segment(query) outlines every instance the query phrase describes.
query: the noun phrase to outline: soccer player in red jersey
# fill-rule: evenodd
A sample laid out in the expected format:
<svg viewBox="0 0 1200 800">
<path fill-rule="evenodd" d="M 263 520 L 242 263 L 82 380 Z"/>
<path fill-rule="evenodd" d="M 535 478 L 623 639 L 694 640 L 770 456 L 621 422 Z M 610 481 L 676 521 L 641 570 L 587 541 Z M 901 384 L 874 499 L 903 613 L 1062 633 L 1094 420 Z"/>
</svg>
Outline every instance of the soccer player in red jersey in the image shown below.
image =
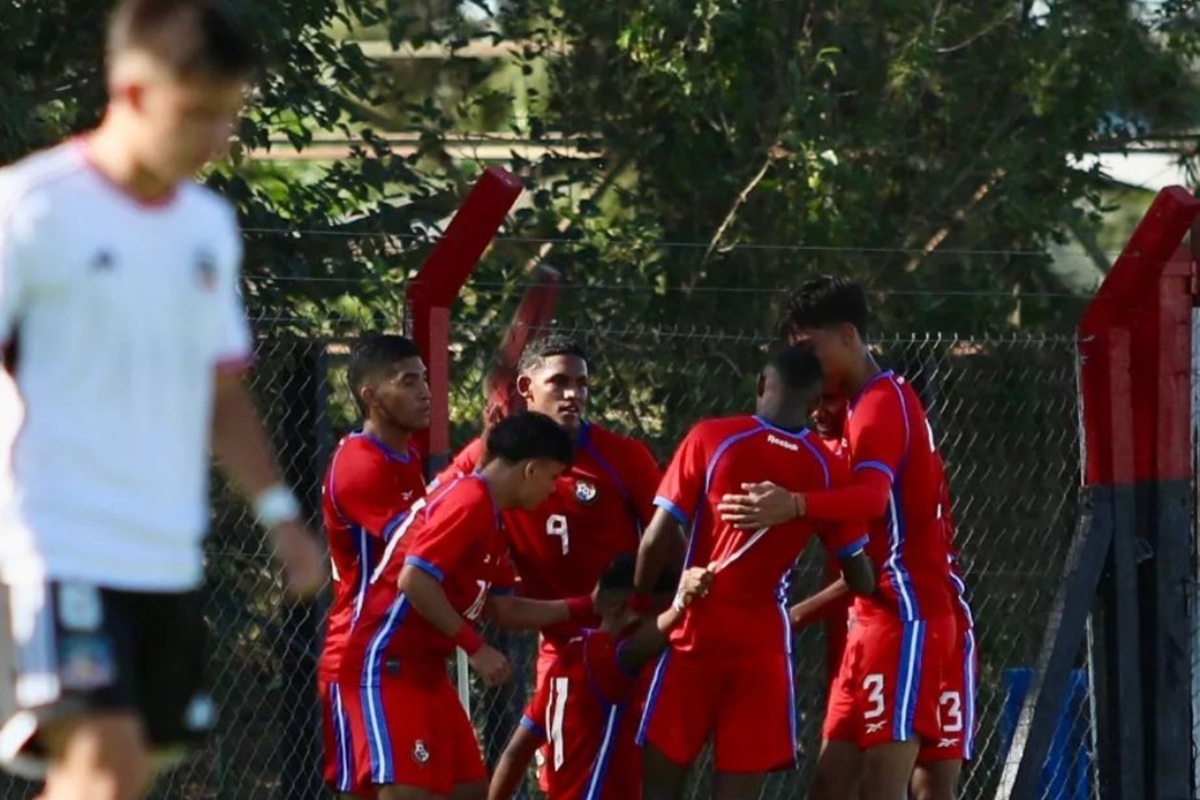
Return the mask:
<svg viewBox="0 0 1200 800">
<path fill-rule="evenodd" d="M 855 480 L 851 486 L 833 491 L 796 493 L 770 481 L 752 483 L 723 499 L 719 510 L 725 521 L 748 530 L 799 518 L 836 521 L 851 515 L 872 519 L 868 552 L 881 578 L 877 592 L 856 600 L 846 651 L 829 703 L 823 733 L 824 742 L 812 795 L 819 800 L 894 800 L 906 793 L 922 742 L 937 742 L 941 736 L 939 699 L 943 675 L 954 659 L 956 633 L 947 541 L 938 509 L 942 494 L 940 463 L 922 404 L 910 385 L 877 365 L 866 344 L 867 302 L 862 288 L 847 279 L 825 276 L 807 281 L 789 300 L 784 326 L 788 340 L 814 346 L 833 392 L 849 399 L 845 435 Z M 837 585 L 821 591 L 825 599 L 837 596 Z"/>
<path fill-rule="evenodd" d="M 633 555 L 619 556 L 600 577 L 592 597 L 601 620 L 599 629 L 587 629 L 567 641 L 530 704 L 531 711 L 516 728 L 498 764 L 490 786 L 489 800 L 511 800 L 535 752 L 545 742 L 551 747 L 545 767 L 548 800 L 636 800 L 641 794 L 641 756 L 634 739 L 645 687 L 642 668 L 667 646 L 666 633 L 675 625 L 693 599 L 706 593 L 712 576 L 705 568 L 691 568 L 680 578 L 664 570 L 654 590 L 655 600 L 671 607 L 651 619 L 641 620 L 631 605 L 636 560 Z"/>
<path fill-rule="evenodd" d="M 371 335 L 361 338 L 353 347 L 347 377 L 363 419 L 362 429 L 343 438 L 332 456 L 323 485 L 323 515 L 332 563 L 333 599 L 327 616 L 326 633 L 318 665 L 318 678 L 323 724 L 326 784 L 334 791 L 365 796 L 374 792 L 369 781 L 369 755 L 359 702 L 359 680 L 362 664 L 342 665 L 347 640 L 359 617 L 370 577 L 392 532 L 402 523 L 412 505 L 425 495 L 425 483 L 420 455 L 409 446 L 412 433 L 429 427 L 431 397 L 425 368 L 416 345 L 408 338 L 392 335 Z"/>
<path fill-rule="evenodd" d="M 575 461 L 557 481 L 551 498 L 534 509 L 513 509 L 503 515 L 522 596 L 537 599 L 572 597 L 590 593 L 600 575 L 617 555 L 636 553 L 641 533 L 653 513 L 654 492 L 661 475 L 656 461 L 645 444 L 585 420 L 590 384 L 588 361 L 584 348 L 564 336 L 552 334 L 528 344 L 519 361 L 517 387 L 529 410 L 542 413 L 558 421 L 571 435 L 575 444 Z M 577 626 L 567 625 L 542 632 L 534 685 L 538 685 L 561 646 L 579 631 Z M 437 482 L 472 471 L 483 446 L 477 439 L 461 451 Z M 594 617 L 586 622 L 593 627 L 600 621 Z"/>
<path fill-rule="evenodd" d="M 514 578 L 499 517 L 504 510 L 516 507 L 534 508 L 548 497 L 558 476 L 572 461 L 571 436 L 552 419 L 537 413 L 521 413 L 498 422 L 487 434 L 486 451 L 478 470 L 440 486 L 416 505 L 391 537 L 371 580 L 364 604 L 342 660 L 361 664 L 360 691 L 371 764 L 371 778 L 382 800 L 429 800 L 446 796 L 460 800 L 482 800 L 486 795 L 486 773 L 475 734 L 448 676 L 446 660 L 457 647 L 464 650 L 472 666 L 490 686 L 510 678 L 512 669 L 503 655 L 484 643 L 473 623 L 483 615 L 502 628 L 538 629 L 592 614 L 591 595 L 552 602 L 513 597 Z"/>
<path fill-rule="evenodd" d="M 652 585 L 668 560 L 681 523 L 690 530 L 685 565 L 707 565 L 715 574 L 708 598 L 690 608 L 682 624 L 671 633 L 671 647 L 657 664 L 637 738 L 645 745 L 644 800 L 675 800 L 681 796 L 688 770 L 711 736 L 715 769 L 714 799 L 729 800 L 756 796 L 767 772 L 794 766 L 797 751 L 795 703 L 789 619 L 784 605 L 786 579 L 813 534 L 820 533 L 826 548 L 840 557 L 852 590 L 869 593 L 875 581 L 863 548 L 866 544 L 865 523 L 817 526 L 807 520 L 763 528 L 749 534 L 721 521 L 715 506 L 722 496 L 753 480 L 772 480 L 795 491 L 824 490 L 850 480 L 842 465 L 822 447 L 804 425 L 822 390 L 821 364 L 809 347 L 784 347 L 775 352 L 758 379 L 757 414 L 713 419 L 697 423 L 679 446 L 659 488 L 656 513 L 639 550 L 637 585 L 642 590 Z"/>
</svg>

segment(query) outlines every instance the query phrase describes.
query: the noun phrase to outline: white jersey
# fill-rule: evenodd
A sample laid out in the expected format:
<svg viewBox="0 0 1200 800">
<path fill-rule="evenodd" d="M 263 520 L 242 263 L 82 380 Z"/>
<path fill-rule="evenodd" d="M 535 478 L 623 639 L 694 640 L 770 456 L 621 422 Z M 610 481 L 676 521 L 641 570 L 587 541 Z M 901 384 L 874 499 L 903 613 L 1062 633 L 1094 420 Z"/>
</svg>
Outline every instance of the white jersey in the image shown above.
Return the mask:
<svg viewBox="0 0 1200 800">
<path fill-rule="evenodd" d="M 0 390 L 0 577 L 7 584 L 48 579 L 74 579 L 119 589 L 180 592 L 200 585 L 203 575 L 202 539 L 207 528 L 210 436 L 216 369 L 241 368 L 249 362 L 251 341 L 238 289 L 241 241 L 233 207 L 194 182 L 181 183 L 170 197 L 154 205 L 138 202 L 91 167 L 83 141 L 72 141 L 0 170 L 0 342 L 17 341 L 16 381 Z"/>
</svg>

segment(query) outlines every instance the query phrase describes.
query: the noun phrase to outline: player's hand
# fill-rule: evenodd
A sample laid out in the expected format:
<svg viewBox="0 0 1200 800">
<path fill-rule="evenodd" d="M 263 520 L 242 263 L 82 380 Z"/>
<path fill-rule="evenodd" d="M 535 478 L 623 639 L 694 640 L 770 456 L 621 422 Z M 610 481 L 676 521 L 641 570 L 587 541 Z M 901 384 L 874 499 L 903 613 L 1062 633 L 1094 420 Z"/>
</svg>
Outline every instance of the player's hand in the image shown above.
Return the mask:
<svg viewBox="0 0 1200 800">
<path fill-rule="evenodd" d="M 800 628 L 812 621 L 807 613 L 803 603 L 799 603 L 789 608 L 789 619 L 792 627 Z"/>
<path fill-rule="evenodd" d="M 283 568 L 285 589 L 291 599 L 302 600 L 312 599 L 324 586 L 326 581 L 325 555 L 316 537 L 300 521 L 290 520 L 277 525 L 270 531 L 277 556 Z"/>
<path fill-rule="evenodd" d="M 493 427 L 505 418 L 506 414 L 506 409 L 503 404 L 497 403 L 490 403 L 485 410 L 483 418 L 483 432 L 485 434 Z"/>
<path fill-rule="evenodd" d="M 723 521 L 745 530 L 755 530 L 784 523 L 804 515 L 803 496 L 794 494 L 771 482 L 742 483 L 743 494 L 725 494 L 717 505 Z"/>
<path fill-rule="evenodd" d="M 467 660 L 488 686 L 495 686 L 505 683 L 511 678 L 512 670 L 510 662 L 499 652 L 489 645 L 485 644 Z"/>
<path fill-rule="evenodd" d="M 707 596 L 711 587 L 714 573 L 703 567 L 692 567 L 685 571 L 681 578 L 679 589 L 677 594 L 681 604 L 685 607 L 691 603 L 695 598 Z"/>
</svg>

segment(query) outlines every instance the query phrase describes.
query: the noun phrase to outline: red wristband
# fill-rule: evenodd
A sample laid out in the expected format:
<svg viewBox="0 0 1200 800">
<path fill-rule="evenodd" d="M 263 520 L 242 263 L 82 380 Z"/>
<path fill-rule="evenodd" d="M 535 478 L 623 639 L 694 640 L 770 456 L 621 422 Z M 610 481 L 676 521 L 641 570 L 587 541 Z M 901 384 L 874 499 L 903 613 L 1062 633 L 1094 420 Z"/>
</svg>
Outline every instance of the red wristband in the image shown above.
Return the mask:
<svg viewBox="0 0 1200 800">
<path fill-rule="evenodd" d="M 636 613 L 642 614 L 651 611 L 653 606 L 652 598 L 648 594 L 642 593 L 635 593 L 630 601 L 630 609 Z"/>
<path fill-rule="evenodd" d="M 590 619 L 595 616 L 594 605 L 590 595 L 585 595 L 565 599 L 564 602 L 568 611 L 569 619 L 576 622 Z"/>
<path fill-rule="evenodd" d="M 469 621 L 464 623 L 457 633 L 452 638 L 454 644 L 461 649 L 469 656 L 473 655 L 484 646 L 484 640 Z"/>
</svg>

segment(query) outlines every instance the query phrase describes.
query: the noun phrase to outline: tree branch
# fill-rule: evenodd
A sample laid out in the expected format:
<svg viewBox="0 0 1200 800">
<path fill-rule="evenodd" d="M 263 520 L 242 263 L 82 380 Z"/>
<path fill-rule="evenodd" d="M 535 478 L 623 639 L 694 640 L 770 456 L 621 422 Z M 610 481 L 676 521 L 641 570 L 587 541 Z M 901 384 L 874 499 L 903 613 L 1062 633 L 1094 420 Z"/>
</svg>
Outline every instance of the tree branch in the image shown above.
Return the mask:
<svg viewBox="0 0 1200 800">
<path fill-rule="evenodd" d="M 949 222 L 942 226 L 927 240 L 920 253 L 909 260 L 904 267 L 905 273 L 910 273 L 916 270 L 944 241 L 955 227 L 959 226 L 970 212 L 979 204 L 1003 177 L 1005 173 L 1004 168 L 997 168 L 975 191 L 967 202 L 953 213 Z"/>
</svg>

